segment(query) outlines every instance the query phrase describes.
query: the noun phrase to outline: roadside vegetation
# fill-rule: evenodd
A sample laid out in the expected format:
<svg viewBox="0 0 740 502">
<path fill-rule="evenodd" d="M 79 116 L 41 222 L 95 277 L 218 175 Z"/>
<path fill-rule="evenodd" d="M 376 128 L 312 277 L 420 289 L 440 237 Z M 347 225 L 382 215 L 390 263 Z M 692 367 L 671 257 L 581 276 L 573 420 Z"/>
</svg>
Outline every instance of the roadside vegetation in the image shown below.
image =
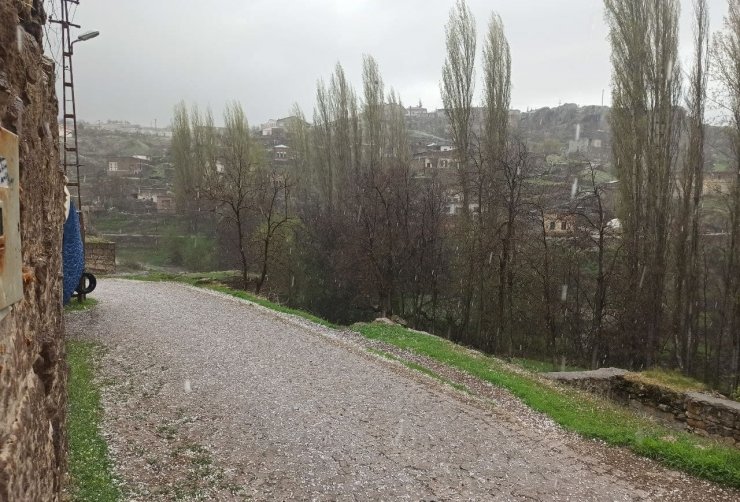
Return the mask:
<svg viewBox="0 0 740 502">
<path fill-rule="evenodd" d="M 709 387 L 704 383 L 675 371 L 656 368 L 655 369 L 647 370 L 636 374 L 639 379 L 646 383 L 661 385 L 682 392 L 699 392 L 709 390 Z"/>
<path fill-rule="evenodd" d="M 373 323 L 356 325 L 352 328 L 369 338 L 383 341 L 398 347 L 433 359 L 473 375 L 492 384 L 509 390 L 531 408 L 547 415 L 564 428 L 586 437 L 602 440 L 611 445 L 628 447 L 635 453 L 658 460 L 667 465 L 713 481 L 740 488 L 740 451 L 733 447 L 665 427 L 600 398 L 575 390 L 555 386 L 538 378 L 535 374 L 513 368 L 498 359 L 475 352 L 438 337 L 417 332 L 401 327 Z"/>
<path fill-rule="evenodd" d="M 584 437 L 603 441 L 609 445 L 625 447 L 640 455 L 657 460 L 670 467 L 725 485 L 740 488 L 740 450 L 720 442 L 668 428 L 599 397 L 573 389 L 561 387 L 538 376 L 538 372 L 562 369 L 545 362 L 530 360 L 514 360 L 511 364 L 433 335 L 408 329 L 401 326 L 376 323 L 356 323 L 349 328 L 368 338 L 385 342 L 397 347 L 432 359 L 472 375 L 493 385 L 507 389 L 533 409 L 550 417 L 565 429 L 579 434 Z M 222 281 L 227 281 L 239 272 L 216 272 L 207 274 L 173 274 L 151 273 L 126 278 L 153 281 L 173 281 L 206 288 L 250 301 L 274 310 L 294 315 L 331 327 L 339 327 L 304 311 L 286 307 L 277 303 L 225 285 Z M 678 374 L 661 371 L 653 371 L 640 374 L 644 379 L 687 390 L 697 390 L 696 384 Z M 373 350 L 376 354 L 399 362 L 410 368 L 464 391 L 469 390 L 440 376 L 428 368 L 379 350 Z M 580 369 L 567 367 L 568 371 Z"/>
<path fill-rule="evenodd" d="M 64 308 L 65 312 L 72 312 L 89 310 L 93 307 L 98 304 L 97 300 L 95 298 L 87 297 L 83 302 L 79 302 L 74 296 L 70 301 Z"/>
<path fill-rule="evenodd" d="M 112 502 L 120 499 L 120 492 L 112 472 L 112 467 L 108 454 L 107 444 L 100 432 L 102 413 L 99 384 L 95 380 L 95 362 L 101 349 L 94 343 L 70 340 L 66 343 L 69 368 L 68 399 L 68 416 L 70 491 L 71 500 L 83 502 Z"/>
</svg>

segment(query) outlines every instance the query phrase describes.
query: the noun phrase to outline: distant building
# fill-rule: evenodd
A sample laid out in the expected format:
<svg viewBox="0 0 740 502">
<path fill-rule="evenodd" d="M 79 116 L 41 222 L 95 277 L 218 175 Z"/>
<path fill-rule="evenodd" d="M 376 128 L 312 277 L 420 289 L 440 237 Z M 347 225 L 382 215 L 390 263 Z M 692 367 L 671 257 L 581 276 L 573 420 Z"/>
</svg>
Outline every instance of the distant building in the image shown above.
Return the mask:
<svg viewBox="0 0 740 502">
<path fill-rule="evenodd" d="M 94 129 L 105 131 L 111 131 L 135 134 L 144 134 L 153 136 L 172 137 L 173 132 L 171 128 L 167 127 L 159 127 L 142 126 L 137 124 L 133 124 L 127 121 L 121 121 L 109 120 L 105 122 L 99 121 L 96 123 L 80 122 L 80 125 Z"/>
<path fill-rule="evenodd" d="M 289 160 L 289 147 L 282 144 L 280 144 L 273 147 L 273 161 L 278 162 L 276 163 L 281 163 L 285 162 Z"/>
<path fill-rule="evenodd" d="M 260 126 L 262 136 L 278 136 L 282 137 L 286 135 L 289 128 L 292 122 L 299 119 L 298 117 L 292 116 L 276 119 L 271 119 Z"/>
<path fill-rule="evenodd" d="M 151 161 L 150 157 L 139 155 L 130 156 L 110 157 L 108 160 L 108 166 L 107 171 L 110 176 L 128 177 L 129 176 L 139 176 L 144 168 L 151 167 Z"/>
<path fill-rule="evenodd" d="M 424 171 L 432 169 L 448 169 L 457 167 L 457 161 L 451 151 L 453 150 L 429 150 L 427 151 L 415 154 L 412 160 L 412 171 Z"/>
<path fill-rule="evenodd" d="M 142 188 L 140 187 L 134 195 L 135 199 L 145 202 L 153 203 L 158 212 L 169 212 L 174 211 L 175 207 L 174 203 L 174 199 L 171 193 L 165 188 Z"/>
<path fill-rule="evenodd" d="M 552 212 L 544 214 L 544 227 L 545 235 L 552 237 L 559 237 L 571 235 L 575 232 L 575 225 L 576 219 L 575 215 L 564 212 Z"/>
<path fill-rule="evenodd" d="M 428 112 L 426 108 L 422 107 L 421 103 L 420 101 L 419 106 L 413 107 L 415 106 L 409 106 L 405 111 L 405 115 L 409 117 L 413 117 L 426 116 Z"/>
</svg>

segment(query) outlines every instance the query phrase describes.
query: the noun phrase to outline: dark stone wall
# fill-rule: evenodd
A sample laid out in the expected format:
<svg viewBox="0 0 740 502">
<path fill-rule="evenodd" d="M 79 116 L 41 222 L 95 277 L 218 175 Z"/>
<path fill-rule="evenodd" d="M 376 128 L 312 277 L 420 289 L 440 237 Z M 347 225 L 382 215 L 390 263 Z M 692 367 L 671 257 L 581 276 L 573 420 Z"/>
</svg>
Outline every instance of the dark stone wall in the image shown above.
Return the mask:
<svg viewBox="0 0 740 502">
<path fill-rule="evenodd" d="M 41 0 L 0 0 L 0 125 L 19 136 L 20 184 L 20 211 L 24 288 L 24 299 L 11 307 L 0 321 L 0 501 L 60 501 L 66 468 L 66 436 L 64 427 L 66 402 L 66 371 L 61 295 L 61 246 L 63 218 L 63 176 L 59 168 L 58 150 L 57 101 L 54 88 L 54 63 L 43 55 L 43 28 L 46 18 Z"/>
</svg>

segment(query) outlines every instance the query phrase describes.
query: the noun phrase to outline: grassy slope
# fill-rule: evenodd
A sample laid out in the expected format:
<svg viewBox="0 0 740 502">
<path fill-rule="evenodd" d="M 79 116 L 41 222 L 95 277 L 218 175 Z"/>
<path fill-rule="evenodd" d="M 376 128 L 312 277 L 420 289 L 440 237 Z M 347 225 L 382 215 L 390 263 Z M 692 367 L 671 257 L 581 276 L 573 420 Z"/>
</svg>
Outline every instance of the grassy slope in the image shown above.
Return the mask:
<svg viewBox="0 0 740 502">
<path fill-rule="evenodd" d="M 740 488 L 740 450 L 715 441 L 667 428 L 598 397 L 574 390 L 556 386 L 542 380 L 532 372 L 512 367 L 497 359 L 471 351 L 438 337 L 409 330 L 401 327 L 381 324 L 359 324 L 352 327 L 366 337 L 381 340 L 400 348 L 426 356 L 473 375 L 492 384 L 508 389 L 530 407 L 549 416 L 560 425 L 585 437 L 599 439 L 611 445 L 628 447 L 636 453 L 658 460 L 664 464 L 719 483 Z M 223 273 L 208 274 L 152 274 L 130 278 L 156 281 L 171 280 L 208 288 L 251 301 L 272 309 L 302 317 L 327 326 L 333 325 L 307 312 L 288 308 L 245 292 L 232 289 L 217 283 L 224 278 Z"/>
<path fill-rule="evenodd" d="M 69 341 L 67 345 L 68 364 L 70 369 L 68 388 L 68 415 L 67 419 L 69 440 L 69 468 L 71 480 L 71 494 L 74 501 L 106 502 L 119 500 L 120 493 L 113 477 L 111 464 L 108 455 L 107 443 L 100 433 L 99 427 L 102 417 L 99 386 L 94 380 L 94 361 L 98 347 L 89 342 Z"/>
<path fill-rule="evenodd" d="M 626 409 L 578 391 L 555 387 L 540 380 L 534 375 L 513 370 L 498 360 L 472 352 L 441 338 L 410 331 L 401 327 L 375 324 L 363 324 L 355 328 L 366 337 L 381 340 L 402 348 L 424 355 L 469 373 L 495 385 L 506 388 L 535 410 L 545 413 L 562 426 L 586 437 L 600 439 L 612 445 L 626 446 L 639 454 L 659 460 L 665 464 L 711 480 L 740 488 L 740 452 L 733 447 L 685 433 L 677 432 L 640 417 Z"/>
</svg>

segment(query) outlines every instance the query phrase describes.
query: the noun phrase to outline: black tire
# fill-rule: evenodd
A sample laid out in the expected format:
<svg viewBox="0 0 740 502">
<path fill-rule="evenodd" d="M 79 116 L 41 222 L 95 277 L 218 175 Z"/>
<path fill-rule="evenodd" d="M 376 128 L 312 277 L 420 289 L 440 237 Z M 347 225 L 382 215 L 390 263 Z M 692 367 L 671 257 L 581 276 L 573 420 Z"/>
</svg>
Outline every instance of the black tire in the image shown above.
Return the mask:
<svg viewBox="0 0 740 502">
<path fill-rule="evenodd" d="M 95 290 L 97 283 L 95 276 L 92 273 L 86 272 L 81 275 L 79 284 L 75 291 L 80 294 L 86 295 L 89 294 Z"/>
</svg>

